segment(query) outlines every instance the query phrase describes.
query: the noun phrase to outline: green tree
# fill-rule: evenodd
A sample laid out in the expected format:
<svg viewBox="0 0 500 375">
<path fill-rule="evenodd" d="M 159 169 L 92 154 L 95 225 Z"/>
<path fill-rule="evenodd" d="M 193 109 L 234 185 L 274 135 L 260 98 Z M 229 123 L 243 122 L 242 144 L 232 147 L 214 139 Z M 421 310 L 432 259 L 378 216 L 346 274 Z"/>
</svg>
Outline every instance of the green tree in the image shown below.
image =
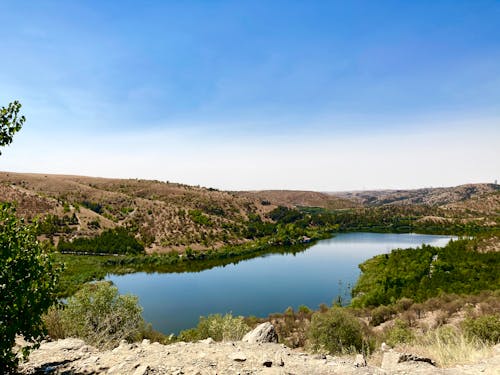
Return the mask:
<svg viewBox="0 0 500 375">
<path fill-rule="evenodd" d="M 30 349 L 35 347 L 44 334 L 44 329 L 41 317 L 56 300 L 54 292 L 57 280 L 57 266 L 48 252 L 36 239 L 36 228 L 25 224 L 22 220 L 16 217 L 15 211 L 10 204 L 0 204 L 0 350 L 0 369 L 5 369 L 5 372 L 13 371 L 17 363 L 17 359 L 12 351 L 16 335 L 23 335 L 25 339 L 34 343 L 25 349 L 23 354 L 27 355 Z"/>
<path fill-rule="evenodd" d="M 14 101 L 7 106 L 9 107 L 1 107 L 0 112 L 0 147 L 8 145 L 13 142 L 13 135 L 20 130 L 25 121 L 25 117 L 23 115 L 19 115 L 19 111 L 21 107 L 21 105 L 18 101 Z M 1 156 L 1 149 L 0 154 Z"/>
<path fill-rule="evenodd" d="M 41 317 L 53 303 L 56 299 L 54 292 L 57 280 L 57 267 L 46 249 L 36 240 L 36 227 L 32 225 L 27 225 L 20 219 L 16 217 L 14 208 L 9 204 L 0 202 L 0 371 L 7 373 L 15 371 L 18 359 L 12 349 L 14 345 L 16 335 L 21 335 L 32 344 L 23 349 L 23 354 L 27 355 L 30 349 L 36 346 L 44 333 L 44 329 Z M 12 142 L 14 134 L 20 130 L 25 120 L 24 116 L 19 115 L 21 104 L 16 101 L 0 109 L 0 147 L 8 145 Z"/>
</svg>

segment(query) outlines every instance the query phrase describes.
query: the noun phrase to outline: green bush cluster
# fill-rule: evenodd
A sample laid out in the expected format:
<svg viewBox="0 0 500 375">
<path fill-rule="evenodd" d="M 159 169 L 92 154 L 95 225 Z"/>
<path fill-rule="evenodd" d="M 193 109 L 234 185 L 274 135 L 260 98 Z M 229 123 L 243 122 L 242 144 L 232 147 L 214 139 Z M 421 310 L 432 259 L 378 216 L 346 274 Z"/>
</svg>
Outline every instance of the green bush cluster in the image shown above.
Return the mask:
<svg viewBox="0 0 500 375">
<path fill-rule="evenodd" d="M 73 242 L 61 240 L 58 245 L 58 250 L 62 253 L 66 252 L 87 253 L 120 254 L 139 254 L 144 252 L 144 246 L 137 241 L 134 236 L 129 233 L 125 228 L 115 228 L 106 230 L 96 237 L 90 238 L 77 238 L 72 241 Z"/>
<path fill-rule="evenodd" d="M 318 312 L 313 314 L 309 331 L 309 338 L 313 350 L 333 354 L 342 354 L 358 352 L 368 352 L 370 349 L 370 344 L 365 335 L 365 328 L 361 322 L 344 308 L 338 307 L 333 307 L 324 312 Z"/>
<path fill-rule="evenodd" d="M 78 337 L 90 344 L 100 348 L 112 348 L 118 345 L 121 340 L 134 341 L 140 338 L 145 326 L 141 313 L 142 309 L 138 304 L 138 298 L 131 295 L 119 295 L 118 289 L 107 282 L 96 282 L 84 286 L 73 296 L 68 299 L 66 305 L 50 312 L 46 318 L 50 334 L 53 338 L 70 337 Z"/>
<path fill-rule="evenodd" d="M 500 252 L 479 253 L 469 250 L 470 240 L 465 240 L 450 241 L 446 247 L 436 247 L 425 245 L 417 249 L 403 249 L 394 250 L 389 254 L 378 255 L 366 261 L 359 266 L 362 272 L 352 292 L 353 297 L 352 304 L 359 307 L 368 306 L 388 305 L 404 297 L 413 299 L 418 303 L 443 293 L 471 294 L 484 290 L 493 290 L 500 289 Z"/>
<path fill-rule="evenodd" d="M 500 314 L 496 313 L 498 314 L 486 315 L 475 318 L 468 318 L 463 321 L 462 327 L 466 335 L 471 339 L 475 338 L 487 343 L 494 345 L 500 343 Z"/>
<path fill-rule="evenodd" d="M 209 337 L 216 341 L 236 341 L 241 340 L 246 333 L 250 331 L 250 327 L 245 322 L 244 317 L 233 317 L 231 313 L 224 315 L 218 314 L 210 315 L 207 317 L 201 317 L 196 328 L 181 331 L 178 338 L 183 341 L 195 341 L 205 339 Z"/>
<path fill-rule="evenodd" d="M 384 332 L 384 340 L 387 344 L 391 346 L 395 346 L 398 344 L 403 344 L 410 343 L 416 338 L 413 332 L 410 328 L 407 323 L 400 319 L 396 319 L 393 326 Z"/>
</svg>

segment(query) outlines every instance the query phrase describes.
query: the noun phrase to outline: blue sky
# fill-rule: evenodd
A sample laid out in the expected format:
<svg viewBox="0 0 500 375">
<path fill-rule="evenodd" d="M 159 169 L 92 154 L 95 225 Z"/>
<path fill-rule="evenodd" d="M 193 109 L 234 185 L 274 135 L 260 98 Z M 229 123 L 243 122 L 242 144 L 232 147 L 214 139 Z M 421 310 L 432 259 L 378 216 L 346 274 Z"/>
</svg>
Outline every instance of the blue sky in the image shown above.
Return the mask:
<svg viewBox="0 0 500 375">
<path fill-rule="evenodd" d="M 371 188 L 404 188 L 492 181 L 500 177 L 500 1 L 238 1 L 1 1 L 0 6 L 0 34 L 3 52 L 0 62 L 0 106 L 18 98 L 29 121 L 0 159 L 1 170 L 159 179 L 231 189 L 287 188 L 321 190 L 337 190 Z"/>
</svg>

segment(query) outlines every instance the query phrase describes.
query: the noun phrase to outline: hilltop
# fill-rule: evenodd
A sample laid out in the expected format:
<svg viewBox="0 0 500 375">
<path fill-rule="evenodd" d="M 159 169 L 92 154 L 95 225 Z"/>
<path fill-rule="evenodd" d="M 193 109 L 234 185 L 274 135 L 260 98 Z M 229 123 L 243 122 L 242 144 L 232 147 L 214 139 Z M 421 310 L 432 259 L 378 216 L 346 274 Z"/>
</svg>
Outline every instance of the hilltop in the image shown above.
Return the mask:
<svg viewBox="0 0 500 375">
<path fill-rule="evenodd" d="M 482 198 L 491 196 L 496 199 L 497 204 L 496 208 L 498 211 L 498 198 L 500 191 L 500 185 L 496 184 L 488 184 L 466 184 L 453 187 L 426 188 L 410 190 L 373 190 L 330 193 L 335 196 L 355 201 L 366 206 L 397 205 L 410 205 L 415 204 L 420 205 L 441 206 L 452 205 L 458 203 L 463 207 L 466 207 L 468 203 L 473 201 L 477 202 Z M 481 210 L 488 209 L 495 206 L 485 202 L 485 204 L 479 207 Z"/>
</svg>

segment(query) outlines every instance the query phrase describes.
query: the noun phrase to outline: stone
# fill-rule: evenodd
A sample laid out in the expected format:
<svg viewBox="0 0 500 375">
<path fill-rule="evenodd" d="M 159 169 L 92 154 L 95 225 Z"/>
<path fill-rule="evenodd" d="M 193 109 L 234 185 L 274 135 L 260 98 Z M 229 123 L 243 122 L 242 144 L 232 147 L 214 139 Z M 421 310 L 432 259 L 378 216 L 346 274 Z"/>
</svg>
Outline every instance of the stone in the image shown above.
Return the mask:
<svg viewBox="0 0 500 375">
<path fill-rule="evenodd" d="M 264 357 L 264 359 L 262 361 L 262 365 L 265 367 L 271 367 L 273 363 L 273 362 L 270 358 Z"/>
<path fill-rule="evenodd" d="M 364 355 L 360 354 L 357 354 L 355 358 L 354 365 L 356 367 L 366 367 L 367 365 L 366 359 L 365 359 Z"/>
<path fill-rule="evenodd" d="M 201 343 L 207 344 L 209 345 L 214 343 L 215 342 L 210 336 L 209 338 L 202 340 L 198 341 Z"/>
<path fill-rule="evenodd" d="M 244 353 L 240 352 L 236 352 L 231 354 L 228 356 L 231 360 L 238 362 L 243 362 L 247 360 L 247 358 Z"/>
<path fill-rule="evenodd" d="M 134 375 L 147 375 L 149 373 L 149 369 L 150 369 L 148 365 L 142 365 L 138 367 L 137 367 L 133 374 Z"/>
<path fill-rule="evenodd" d="M 278 336 L 273 325 L 269 322 L 266 322 L 259 325 L 253 330 L 249 332 L 243 337 L 242 341 L 249 343 L 278 343 Z"/>
<path fill-rule="evenodd" d="M 381 365 L 382 369 L 390 371 L 394 371 L 399 363 L 408 362 L 420 362 L 427 363 L 433 366 L 437 365 L 432 359 L 411 354 L 401 353 L 391 350 L 384 353 L 382 360 L 382 364 Z"/>
<path fill-rule="evenodd" d="M 283 353 L 281 352 L 276 352 L 274 359 L 274 364 L 277 366 L 281 367 L 285 365 L 283 358 Z"/>
<path fill-rule="evenodd" d="M 391 349 L 384 341 L 381 345 L 381 351 L 384 352 L 389 351 Z"/>
</svg>

